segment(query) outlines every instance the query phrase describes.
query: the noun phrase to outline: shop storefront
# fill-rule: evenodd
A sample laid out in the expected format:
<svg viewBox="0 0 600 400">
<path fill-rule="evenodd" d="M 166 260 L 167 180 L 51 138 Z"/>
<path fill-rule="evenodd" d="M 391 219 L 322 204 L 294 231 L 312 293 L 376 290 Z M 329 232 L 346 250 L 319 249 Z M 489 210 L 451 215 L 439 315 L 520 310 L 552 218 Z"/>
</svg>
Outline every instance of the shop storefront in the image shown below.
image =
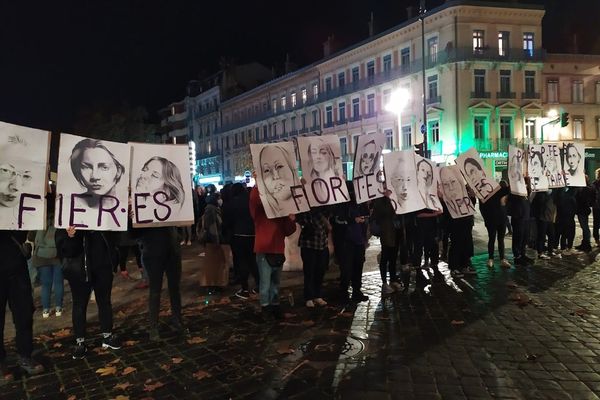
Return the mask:
<svg viewBox="0 0 600 400">
<path fill-rule="evenodd" d="M 507 177 L 507 166 L 508 152 L 504 151 L 483 151 L 479 153 L 485 165 L 486 171 L 491 172 L 493 177 L 497 180 L 506 179 Z"/>
<path fill-rule="evenodd" d="M 585 170 L 591 182 L 592 182 L 596 179 L 595 174 L 596 169 L 600 168 L 600 148 L 586 148 L 585 153 Z"/>
</svg>

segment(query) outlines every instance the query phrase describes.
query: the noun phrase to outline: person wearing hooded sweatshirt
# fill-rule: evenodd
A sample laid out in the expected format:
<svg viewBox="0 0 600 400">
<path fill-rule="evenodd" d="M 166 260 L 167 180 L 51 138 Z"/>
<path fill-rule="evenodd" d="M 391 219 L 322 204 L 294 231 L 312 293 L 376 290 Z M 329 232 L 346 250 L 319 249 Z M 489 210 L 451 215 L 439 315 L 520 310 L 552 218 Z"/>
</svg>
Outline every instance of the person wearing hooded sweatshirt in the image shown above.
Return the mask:
<svg viewBox="0 0 600 400">
<path fill-rule="evenodd" d="M 282 319 L 284 315 L 281 311 L 279 299 L 280 278 L 283 264 L 285 260 L 284 252 L 285 246 L 285 237 L 289 236 L 296 231 L 295 216 L 291 215 L 287 217 L 268 219 L 260 198 L 259 189 L 255 187 L 250 191 L 249 210 L 254 222 L 255 234 L 254 250 L 256 257 L 260 279 L 259 298 L 263 316 L 267 318 L 271 313 L 277 319 Z"/>
<path fill-rule="evenodd" d="M 87 307 L 93 290 L 97 304 L 102 336 L 102 347 L 116 350 L 121 347 L 118 337 L 113 334 L 113 316 L 111 298 L 113 275 L 116 271 L 118 264 L 118 250 L 113 232 L 108 232 L 88 230 L 78 230 L 72 226 L 65 230 L 57 228 L 55 237 L 57 252 L 63 266 L 63 273 L 71 288 L 73 304 L 72 315 L 74 333 L 76 341 L 72 354 L 73 359 L 83 359 L 87 353 L 87 347 L 85 342 L 86 332 L 86 321 Z"/>
</svg>

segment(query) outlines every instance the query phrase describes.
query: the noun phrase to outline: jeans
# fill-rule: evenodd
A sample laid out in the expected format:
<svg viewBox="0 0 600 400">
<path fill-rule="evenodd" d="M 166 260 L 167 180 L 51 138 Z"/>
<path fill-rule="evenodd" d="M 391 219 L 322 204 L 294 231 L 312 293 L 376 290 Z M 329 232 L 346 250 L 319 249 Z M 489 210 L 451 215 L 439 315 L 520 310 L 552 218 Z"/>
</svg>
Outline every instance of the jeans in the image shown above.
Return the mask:
<svg viewBox="0 0 600 400">
<path fill-rule="evenodd" d="M 234 235 L 232 238 L 231 249 L 233 258 L 234 270 L 243 290 L 248 290 L 248 279 L 250 274 L 254 277 L 255 283 L 259 287 L 259 282 L 258 269 L 256 261 L 256 256 L 253 249 L 255 236 L 242 236 Z"/>
<path fill-rule="evenodd" d="M 488 234 L 488 258 L 493 260 L 494 256 L 494 250 L 496 237 L 497 235 L 498 246 L 498 250 L 500 259 L 505 259 L 505 251 L 504 240 L 506 228 L 504 221 L 496 224 L 485 224 Z"/>
<path fill-rule="evenodd" d="M 79 279 L 74 279 L 68 280 L 71 289 L 73 302 L 72 319 L 75 338 L 85 338 L 87 308 L 92 290 L 94 291 L 102 333 L 111 333 L 113 326 L 113 318 L 112 311 L 111 296 L 113 277 L 113 273 L 111 268 L 101 268 L 99 269 L 90 269 L 89 274 L 91 279 L 87 282 Z"/>
<path fill-rule="evenodd" d="M 582 214 L 578 214 L 577 217 L 582 230 L 582 244 L 585 246 L 589 246 L 591 243 L 591 234 L 589 226 L 589 215 Z"/>
<path fill-rule="evenodd" d="M 512 252 L 515 259 L 519 258 L 526 255 L 527 224 L 529 223 L 529 220 L 521 218 L 511 218 L 512 232 Z"/>
<path fill-rule="evenodd" d="M 19 271 L 14 274 L 3 276 L 0 280 L 0 324 L 0 361 L 4 360 L 6 356 L 4 345 L 4 328 L 6 305 L 10 307 L 16 332 L 15 339 L 18 354 L 24 357 L 30 357 L 33 349 L 33 314 L 34 308 L 31 283 L 27 269 L 27 265 L 23 259 L 23 264 Z"/>
<path fill-rule="evenodd" d="M 327 248 L 319 250 L 302 247 L 301 250 L 301 257 L 303 262 L 304 282 L 304 295 L 305 301 L 311 300 L 322 297 L 321 290 L 324 274 L 329 262 L 329 252 Z"/>
<path fill-rule="evenodd" d="M 344 249 L 344 254 L 342 257 L 342 269 L 345 270 L 341 284 L 343 290 L 347 291 L 350 284 L 352 284 L 353 296 L 358 296 L 360 292 L 362 284 L 362 273 L 365 260 L 365 245 L 346 242 Z"/>
<path fill-rule="evenodd" d="M 172 317 L 181 320 L 181 293 L 180 288 L 182 273 L 181 255 L 179 249 L 179 244 L 175 243 L 171 240 L 159 248 L 150 249 L 145 246 L 142 255 L 142 261 L 148 278 L 149 286 L 149 321 L 151 327 L 157 327 L 160 307 L 160 300 L 163 283 L 163 276 L 166 275 L 168 283 L 168 289 L 170 300 Z"/>
<path fill-rule="evenodd" d="M 560 229 L 556 236 L 560 236 L 560 246 L 561 250 L 568 249 L 572 249 L 575 235 L 575 230 L 576 228 L 574 219 L 569 218 L 565 221 L 561 221 L 558 225 Z"/>
<path fill-rule="evenodd" d="M 54 289 L 55 301 L 55 307 L 59 308 L 63 308 L 64 279 L 63 278 L 62 267 L 60 264 L 48 265 L 38 267 L 38 273 L 40 277 L 41 287 L 41 298 L 42 308 L 48 311 L 51 307 L 51 297 L 52 289 Z"/>
<path fill-rule="evenodd" d="M 389 271 L 389 276 L 390 282 L 397 281 L 396 269 L 396 265 L 398 252 L 398 247 L 386 246 L 381 246 L 381 255 L 379 267 L 382 283 L 387 283 L 387 275 Z"/>
<path fill-rule="evenodd" d="M 272 267 L 267 261 L 264 254 L 260 253 L 256 253 L 256 261 L 258 268 L 260 278 L 259 281 L 259 295 L 260 305 L 264 307 L 271 305 L 279 305 L 279 295 L 280 281 L 282 268 Z"/>
<path fill-rule="evenodd" d="M 554 224 L 551 222 L 544 221 L 536 218 L 537 234 L 537 250 L 538 254 L 542 254 L 544 250 L 545 240 L 546 242 L 546 236 L 548 237 L 547 246 L 548 253 L 551 254 L 553 249 L 555 239 L 554 228 Z"/>
<path fill-rule="evenodd" d="M 436 218 L 428 217 L 423 217 L 421 218 L 416 218 L 416 229 L 414 237 L 414 242 L 413 265 L 417 267 L 421 267 L 421 262 L 428 263 L 437 268 L 439 257 L 439 246 L 437 240 L 437 227 Z"/>
<path fill-rule="evenodd" d="M 462 218 L 454 219 L 449 223 L 449 238 L 450 242 L 448 258 L 449 270 L 457 270 L 467 267 L 470 263 L 470 258 L 473 254 L 473 238 L 472 236 L 473 222 L 472 218 L 466 217 Z"/>
</svg>

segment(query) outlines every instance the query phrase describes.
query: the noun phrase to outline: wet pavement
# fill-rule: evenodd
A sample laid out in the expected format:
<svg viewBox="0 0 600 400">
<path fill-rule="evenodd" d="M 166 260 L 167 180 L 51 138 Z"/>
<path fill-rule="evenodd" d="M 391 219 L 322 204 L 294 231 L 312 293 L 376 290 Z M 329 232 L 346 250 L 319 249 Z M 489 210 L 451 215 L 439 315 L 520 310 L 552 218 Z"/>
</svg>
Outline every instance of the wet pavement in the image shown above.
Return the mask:
<svg viewBox="0 0 600 400">
<path fill-rule="evenodd" d="M 298 273 L 287 274 L 281 299 L 287 317 L 280 322 L 262 320 L 256 300 L 245 301 L 231 296 L 232 290 L 223 294 L 200 295 L 193 276 L 184 274 L 185 321 L 190 330 L 188 336 L 179 336 L 168 325 L 168 304 L 164 303 L 160 342 L 148 342 L 145 326 L 146 293 L 132 288 L 135 282 L 119 283 L 115 302 L 116 326 L 126 344 L 120 351 L 99 350 L 98 325 L 92 322 L 91 329 L 97 339 L 86 360 L 72 361 L 69 351 L 73 340 L 68 329 L 69 318 L 36 321 L 36 356 L 47 368 L 47 373 L 37 377 L 18 376 L 15 382 L 0 386 L 1 399 L 199 399 L 595 399 L 600 396 L 600 262 L 595 262 L 596 252 L 542 261 L 528 267 L 487 270 L 485 255 L 473 258 L 478 275 L 457 279 L 451 278 L 444 263 L 440 264 L 440 273 L 424 291 L 411 286 L 408 292 L 381 297 L 379 275 L 374 270 L 377 245 L 368 252 L 368 270 L 363 277 L 364 291 L 371 300 L 358 305 L 344 304 L 337 295 L 336 270 L 331 270 L 325 284 L 328 306 L 310 310 L 303 307 L 301 279 Z M 288 290 L 293 293 L 294 305 L 289 305 Z"/>
</svg>

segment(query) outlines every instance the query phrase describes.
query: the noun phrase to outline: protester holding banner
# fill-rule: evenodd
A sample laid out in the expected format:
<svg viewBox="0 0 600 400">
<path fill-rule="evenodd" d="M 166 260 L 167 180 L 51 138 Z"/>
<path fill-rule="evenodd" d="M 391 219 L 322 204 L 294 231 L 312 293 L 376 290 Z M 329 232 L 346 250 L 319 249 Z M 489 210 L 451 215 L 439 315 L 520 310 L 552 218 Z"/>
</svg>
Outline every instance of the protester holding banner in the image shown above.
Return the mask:
<svg viewBox="0 0 600 400">
<path fill-rule="evenodd" d="M 113 317 L 111 299 L 113 276 L 118 264 L 118 250 L 113 232 L 89 231 L 80 230 L 70 226 L 67 230 L 57 229 L 56 234 L 56 244 L 58 255 L 61 260 L 65 277 L 68 281 L 72 292 L 73 306 L 72 314 L 74 335 L 76 340 L 72 355 L 73 359 L 82 359 L 87 355 L 86 336 L 86 320 L 87 308 L 91 293 L 94 292 L 97 305 L 102 337 L 102 348 L 117 349 L 121 347 L 119 338 L 113 334 Z"/>
<path fill-rule="evenodd" d="M 533 263 L 534 260 L 526 256 L 526 247 L 529 230 L 530 208 L 530 203 L 528 197 L 512 193 L 510 193 L 508 198 L 507 207 L 507 212 L 511 217 L 512 233 L 512 251 L 515 264 L 523 266 Z"/>
<path fill-rule="evenodd" d="M 223 225 L 223 220 L 222 211 L 220 205 L 221 201 L 221 197 L 220 193 L 214 193 L 207 197 L 206 201 L 207 203 L 203 217 L 203 228 L 200 235 L 200 242 L 205 246 L 205 257 L 202 270 L 199 273 L 200 286 L 206 287 L 212 289 L 220 290 L 228 284 L 229 280 L 229 268 L 225 253 L 226 248 L 224 244 Z"/>
<path fill-rule="evenodd" d="M 395 290 L 399 290 L 403 287 L 398 281 L 396 270 L 396 266 L 398 255 L 400 235 L 395 223 L 396 219 L 395 211 L 390 196 L 391 192 L 386 190 L 386 196 L 375 200 L 374 204 L 372 217 L 379 228 L 379 232 L 381 248 L 381 253 L 379 267 L 382 284 L 381 290 L 382 294 L 392 294 Z"/>
<path fill-rule="evenodd" d="M 596 195 L 589 183 L 589 179 L 587 175 L 585 175 L 586 187 L 577 188 L 576 196 L 577 206 L 577 216 L 582 232 L 582 241 L 575 249 L 587 252 L 591 251 L 591 234 L 589 224 L 589 217 L 591 210 L 595 203 Z"/>
<path fill-rule="evenodd" d="M 303 262 L 304 280 L 304 296 L 307 308 L 313 308 L 317 305 L 324 306 L 328 304 L 322 297 L 321 291 L 324 274 L 329 262 L 328 235 L 331 228 L 328 220 L 328 216 L 322 206 L 297 215 L 296 219 L 302 228 L 300 237 L 298 242 L 301 249 L 301 257 Z"/>
<path fill-rule="evenodd" d="M 488 260 L 487 264 L 488 268 L 493 268 L 494 264 L 494 251 L 496 236 L 498 243 L 498 251 L 501 267 L 510 269 L 511 265 L 505 257 L 505 252 L 504 239 L 506 231 L 506 209 L 502 204 L 502 198 L 510 193 L 510 189 L 505 181 L 500 181 L 500 190 L 493 194 L 485 203 L 480 202 L 480 211 L 485 223 L 488 235 Z"/>
<path fill-rule="evenodd" d="M 555 235 L 554 224 L 556 220 L 556 207 L 550 190 L 546 192 L 536 192 L 532 199 L 531 210 L 536 222 L 536 229 L 537 233 L 536 244 L 538 258 L 543 259 L 547 259 L 556 254 L 553 252 L 555 240 Z M 547 254 L 543 253 L 547 249 Z"/>
<path fill-rule="evenodd" d="M 473 242 L 472 231 L 474 224 L 474 218 L 472 214 L 461 217 L 455 217 L 448 206 L 451 217 L 448 224 L 450 245 L 449 247 L 448 262 L 449 268 L 454 276 L 459 277 L 465 275 L 476 274 L 476 272 L 471 266 L 471 258 L 473 254 Z M 467 192 L 467 188 L 458 189 L 458 191 L 466 190 L 467 194 L 467 198 L 470 203 L 469 207 L 474 207 L 476 200 L 475 196 L 471 191 Z M 453 194 L 453 190 L 444 190 L 443 197 L 448 192 Z M 447 206 L 450 203 L 446 202 Z"/>
<path fill-rule="evenodd" d="M 555 226 L 555 230 L 556 234 L 555 239 L 555 245 L 557 249 L 560 245 L 560 248 L 562 255 L 570 255 L 573 250 L 573 245 L 575 234 L 575 219 L 577 208 L 575 188 L 566 187 L 553 190 L 553 194 L 557 212 L 557 216 Z"/>
<path fill-rule="evenodd" d="M 279 299 L 280 276 L 285 259 L 284 253 L 285 247 L 285 237 L 289 236 L 296 231 L 295 217 L 292 213 L 289 217 L 282 217 L 269 219 L 262 203 L 258 187 L 251 189 L 249 204 L 250 213 L 254 221 L 255 233 L 254 251 L 256 256 L 260 279 L 260 290 L 259 299 L 262 310 L 263 317 L 267 319 L 272 315 L 278 319 L 282 319 L 284 315 L 281 311 Z"/>
</svg>

